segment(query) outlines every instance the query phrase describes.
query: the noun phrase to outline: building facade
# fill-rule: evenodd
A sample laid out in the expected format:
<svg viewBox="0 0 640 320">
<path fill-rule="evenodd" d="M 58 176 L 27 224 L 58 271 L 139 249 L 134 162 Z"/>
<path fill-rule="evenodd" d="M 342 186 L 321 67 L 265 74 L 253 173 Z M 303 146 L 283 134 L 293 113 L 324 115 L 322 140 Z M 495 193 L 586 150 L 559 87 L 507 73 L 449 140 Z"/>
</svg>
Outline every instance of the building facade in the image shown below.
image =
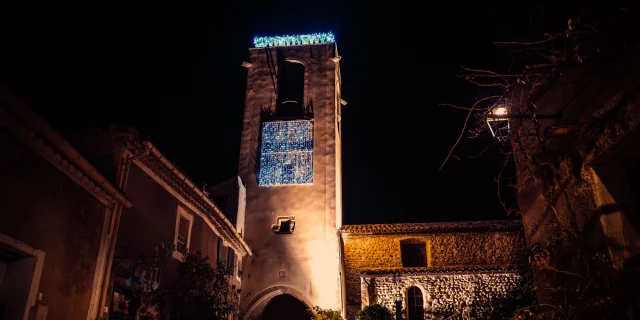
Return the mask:
<svg viewBox="0 0 640 320">
<path fill-rule="evenodd" d="M 19 99 L 6 88 L 0 86 L 0 135 L 2 151 L 0 175 L 1 195 L 5 210 L 0 213 L 0 319 L 95 319 L 109 244 L 114 234 L 110 224 L 119 208 L 129 208 L 133 205 L 73 147 Z"/>
<path fill-rule="evenodd" d="M 245 319 L 257 319 L 271 301 L 283 295 L 293 297 L 308 307 L 318 306 L 341 311 L 342 294 L 340 264 L 341 189 L 340 128 L 340 115 L 341 105 L 339 56 L 332 34 L 306 36 L 255 38 L 256 48 L 250 49 L 250 61 L 243 64 L 248 70 L 245 108 L 238 174 L 246 184 L 246 199 L 245 239 L 254 252 L 247 260 L 243 276 L 242 310 L 241 317 Z"/>
<path fill-rule="evenodd" d="M 3 86 L 0 93 L 0 119 L 3 154 L 2 171 L 3 198 L 8 209 L 0 218 L 0 313 L 3 319 L 117 319 L 141 310 L 140 297 L 169 287 L 176 276 L 176 266 L 187 254 L 199 251 L 209 257 L 212 264 L 219 262 L 227 267 L 230 277 L 230 285 L 241 290 L 242 258 L 252 253 L 243 238 L 245 196 L 244 185 L 238 176 L 210 189 L 219 198 L 232 200 L 224 202 L 224 209 L 213 202 L 212 197 L 204 188 L 198 187 L 150 143 L 139 138 L 136 130 L 113 128 L 79 136 L 73 142 L 77 149 L 64 139 L 41 118 Z M 133 300 L 128 292 L 139 298 Z"/>
<path fill-rule="evenodd" d="M 136 130 L 111 127 L 107 130 L 99 130 L 84 137 L 78 144 L 107 173 L 121 172 L 123 182 L 122 189 L 134 206 L 124 210 L 117 226 L 118 236 L 113 252 L 113 262 L 108 295 L 104 301 L 105 310 L 111 310 L 109 320 L 139 311 L 142 303 L 140 296 L 170 287 L 176 275 L 177 262 L 183 261 L 187 254 L 199 251 L 210 259 L 210 264 L 223 263 L 229 271 L 232 287 L 241 289 L 241 260 L 252 253 L 241 235 L 244 206 L 244 187 L 237 176 L 215 190 L 225 191 L 224 196 L 235 199 L 225 207 L 229 212 L 225 213 L 202 186 L 197 186 L 152 144 L 139 138 Z M 126 163 L 125 167 L 120 170 L 113 164 Z"/>
<path fill-rule="evenodd" d="M 346 280 L 346 299 L 347 319 L 355 319 L 358 311 L 367 305 L 380 304 L 395 312 L 400 311 L 403 319 L 468 319 L 491 318 L 492 312 L 497 312 L 519 295 L 526 265 L 524 235 L 520 221 L 505 220 L 500 221 L 452 222 L 364 225 L 346 225 L 342 227 L 343 255 Z"/>
<path fill-rule="evenodd" d="M 246 201 L 246 189 L 245 184 L 239 176 L 235 176 L 227 180 L 212 187 L 207 188 L 207 191 L 213 201 L 222 211 L 222 212 L 236 229 L 237 232 L 242 238 L 244 233 Z"/>
<path fill-rule="evenodd" d="M 189 252 L 200 251 L 214 262 L 222 261 L 228 267 L 232 285 L 241 289 L 239 319 L 294 319 L 307 317 L 305 309 L 317 306 L 338 311 L 349 320 L 362 308 L 378 302 L 406 319 L 451 318 L 486 318 L 513 297 L 523 280 L 525 236 L 518 221 L 496 221 L 342 226 L 341 161 L 341 106 L 340 56 L 331 33 L 304 36 L 256 38 L 248 61 L 242 65 L 248 69 L 246 98 L 238 175 L 214 187 L 198 186 L 148 141 L 140 138 L 136 130 L 115 127 L 79 136 L 73 147 L 18 100 L 4 93 L 1 110 L 3 148 L 7 149 L 3 162 L 4 199 L 10 209 L 0 225 L 0 304 L 7 317 L 49 319 L 116 319 L 141 309 L 138 297 L 169 287 L 176 276 L 176 266 Z M 286 313 L 296 304 L 302 313 Z"/>
<path fill-rule="evenodd" d="M 305 318 L 304 313 L 289 312 L 295 305 L 304 308 L 318 307 L 339 311 L 344 318 L 353 319 L 358 310 L 369 304 L 380 303 L 396 311 L 396 300 L 400 301 L 399 311 L 405 318 L 422 319 L 449 313 L 452 317 L 473 318 L 498 308 L 521 284 L 524 254 L 524 240 L 521 223 L 510 221 L 341 226 L 341 106 L 347 103 L 341 98 L 339 57 L 332 33 L 311 35 L 255 38 L 249 61 L 242 64 L 248 69 L 243 131 L 240 154 L 239 175 L 246 184 L 247 201 L 245 223 L 245 239 L 254 252 L 245 262 L 241 311 L 241 319 L 284 319 Z M 406 263 L 406 247 L 415 251 L 413 260 Z M 407 301 L 420 301 L 421 315 L 416 318 L 416 305 Z"/>
</svg>

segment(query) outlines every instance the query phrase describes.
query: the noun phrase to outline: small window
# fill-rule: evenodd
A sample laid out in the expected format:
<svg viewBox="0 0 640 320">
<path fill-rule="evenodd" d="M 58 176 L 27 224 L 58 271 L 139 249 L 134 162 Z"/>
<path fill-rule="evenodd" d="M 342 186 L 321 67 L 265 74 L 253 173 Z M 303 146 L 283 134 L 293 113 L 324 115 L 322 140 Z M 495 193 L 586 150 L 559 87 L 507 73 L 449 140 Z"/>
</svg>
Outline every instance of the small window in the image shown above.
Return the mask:
<svg viewBox="0 0 640 320">
<path fill-rule="evenodd" d="M 177 256 L 175 258 L 182 259 L 189 250 L 190 242 L 191 238 L 191 234 L 193 223 L 193 216 L 182 207 L 178 207 L 177 219 L 176 222 L 174 243 L 176 250 Z"/>
<path fill-rule="evenodd" d="M 293 216 L 286 216 L 284 217 L 277 217 L 276 222 L 277 223 L 272 225 L 272 231 L 277 234 L 292 234 L 295 228 L 295 217 Z"/>
<path fill-rule="evenodd" d="M 190 220 L 187 219 L 183 217 L 181 217 L 179 221 L 179 224 L 177 240 L 177 248 L 180 252 L 185 253 L 188 248 L 188 242 L 187 242 L 189 235 L 190 223 L 191 225 Z"/>
<path fill-rule="evenodd" d="M 235 268 L 235 252 L 230 248 L 228 248 L 227 261 L 227 269 L 229 274 L 232 275 L 234 274 Z"/>
<path fill-rule="evenodd" d="M 408 320 L 424 320 L 425 318 L 424 313 L 423 298 L 421 290 L 417 287 L 409 287 L 407 296 L 408 316 Z"/>
<path fill-rule="evenodd" d="M 419 239 L 408 239 L 406 240 L 402 240 L 400 244 L 401 248 L 402 267 L 428 267 L 427 258 L 427 246 L 426 242 Z"/>
<path fill-rule="evenodd" d="M 221 263 L 223 260 L 223 242 L 221 238 L 218 238 L 217 251 L 216 263 Z"/>
</svg>

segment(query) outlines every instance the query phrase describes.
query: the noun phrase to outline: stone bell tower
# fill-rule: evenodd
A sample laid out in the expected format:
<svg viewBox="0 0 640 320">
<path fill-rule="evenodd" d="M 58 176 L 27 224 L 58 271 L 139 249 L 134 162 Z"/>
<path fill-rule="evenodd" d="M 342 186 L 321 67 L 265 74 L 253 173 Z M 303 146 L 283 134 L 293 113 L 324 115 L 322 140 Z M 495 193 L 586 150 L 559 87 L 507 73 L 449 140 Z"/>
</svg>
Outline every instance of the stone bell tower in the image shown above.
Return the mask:
<svg viewBox="0 0 640 320">
<path fill-rule="evenodd" d="M 244 262 L 242 280 L 241 319 L 258 319 L 278 297 L 295 298 L 308 307 L 318 306 L 342 312 L 343 293 L 339 231 L 342 219 L 341 194 L 341 160 L 340 119 L 341 105 L 339 57 L 333 33 L 275 37 L 258 37 L 254 39 L 255 47 L 250 49 L 250 61 L 243 64 L 248 70 L 245 106 L 239 165 L 239 174 L 246 183 L 246 202 L 245 239 L 253 251 L 253 256 Z"/>
</svg>

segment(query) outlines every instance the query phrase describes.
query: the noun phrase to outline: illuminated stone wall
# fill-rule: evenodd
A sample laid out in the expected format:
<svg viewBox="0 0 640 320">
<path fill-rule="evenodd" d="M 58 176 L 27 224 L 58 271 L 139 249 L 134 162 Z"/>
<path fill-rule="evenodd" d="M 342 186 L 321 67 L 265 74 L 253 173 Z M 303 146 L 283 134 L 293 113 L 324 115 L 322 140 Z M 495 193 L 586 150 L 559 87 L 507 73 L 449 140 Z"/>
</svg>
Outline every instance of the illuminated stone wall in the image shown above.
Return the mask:
<svg viewBox="0 0 640 320">
<path fill-rule="evenodd" d="M 469 290 L 473 287 L 458 285 L 463 277 L 478 276 L 469 278 L 477 282 L 483 279 L 494 279 L 487 276 L 480 276 L 484 272 L 505 269 L 517 271 L 525 260 L 524 254 L 525 242 L 521 223 L 517 221 L 483 221 L 473 222 L 366 225 L 343 226 L 342 231 L 346 287 L 346 298 L 347 310 L 353 313 L 366 304 L 377 302 L 363 295 L 361 278 L 362 274 L 374 275 L 399 273 L 422 274 L 419 278 L 432 289 L 455 292 Z M 402 268 L 400 241 L 405 239 L 421 239 L 427 244 L 430 258 L 428 268 Z M 496 285 L 505 281 L 504 288 L 508 288 L 520 277 L 515 273 L 509 273 L 496 280 Z M 373 291 L 381 290 L 377 296 L 381 298 L 388 296 L 384 285 Z M 446 272 L 469 273 L 469 275 L 443 276 Z M 466 297 L 478 297 L 478 293 L 468 292 Z M 436 296 L 430 294 L 430 299 Z"/>
<path fill-rule="evenodd" d="M 304 184 L 260 185 L 256 174 L 260 169 L 260 134 L 262 113 L 275 107 L 276 98 L 265 47 L 250 49 L 243 129 L 239 163 L 239 174 L 246 183 L 246 205 L 245 238 L 254 254 L 244 262 L 241 318 L 251 319 L 256 318 L 274 296 L 285 293 L 292 295 L 311 307 L 315 305 L 336 310 L 340 310 L 339 261 L 339 237 L 340 219 L 338 190 L 339 180 L 339 138 L 337 127 L 338 63 L 333 61 L 335 47 L 333 43 L 270 48 L 272 57 L 275 61 L 273 65 L 278 66 L 279 59 L 292 59 L 305 65 L 304 106 L 313 111 L 313 177 Z M 295 216 L 295 231 L 291 234 L 275 234 L 271 228 L 281 216 Z"/>
<path fill-rule="evenodd" d="M 363 305 L 378 303 L 383 305 L 395 312 L 395 300 L 398 292 L 403 302 L 402 308 L 406 318 L 407 302 L 407 290 L 413 286 L 417 287 L 422 291 L 425 318 L 432 317 L 438 319 L 489 319 L 494 312 L 499 312 L 502 305 L 510 303 L 512 293 L 519 290 L 522 278 L 517 272 L 492 272 L 488 273 L 446 274 L 430 274 L 402 275 L 394 282 L 393 276 L 363 276 L 361 284 Z"/>
</svg>

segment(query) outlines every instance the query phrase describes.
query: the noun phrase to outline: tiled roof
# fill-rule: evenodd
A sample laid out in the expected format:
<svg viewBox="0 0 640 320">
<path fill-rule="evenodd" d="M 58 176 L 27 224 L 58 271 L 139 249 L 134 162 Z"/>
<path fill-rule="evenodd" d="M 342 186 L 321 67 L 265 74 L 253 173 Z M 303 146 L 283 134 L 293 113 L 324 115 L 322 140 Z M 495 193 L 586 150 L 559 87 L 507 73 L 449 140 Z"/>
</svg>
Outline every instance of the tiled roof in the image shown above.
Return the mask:
<svg viewBox="0 0 640 320">
<path fill-rule="evenodd" d="M 192 187 L 193 183 L 186 177 L 182 178 L 164 166 L 159 159 L 152 156 L 148 156 L 140 159 L 140 162 L 152 170 L 172 188 L 178 192 L 188 201 L 204 214 L 208 218 L 221 234 L 222 237 L 238 252 L 243 252 L 249 255 L 252 254 L 250 249 L 234 228 L 224 223 L 221 211 L 211 200 L 207 201 L 200 196 Z"/>
<path fill-rule="evenodd" d="M 225 218 L 221 211 L 207 195 L 203 197 L 203 193 L 196 190 L 195 185 L 190 178 L 185 175 L 179 168 L 165 157 L 149 142 L 152 147 L 161 158 L 155 157 L 153 151 L 148 155 L 137 160 L 136 161 L 150 170 L 172 189 L 178 193 L 187 201 L 205 215 L 208 220 L 215 228 L 215 232 L 219 234 L 237 252 L 245 253 L 251 255 L 251 250 L 243 239 L 238 233 L 234 226 L 225 223 Z M 96 136 L 106 135 L 104 138 L 107 144 L 112 144 L 125 146 L 128 151 L 135 155 L 142 153 L 145 149 L 145 144 L 139 136 L 137 130 L 132 128 L 124 128 L 114 127 Z M 160 158 L 170 164 L 171 168 L 168 168 Z"/>
<path fill-rule="evenodd" d="M 413 274 L 431 274 L 454 273 L 476 273 L 499 272 L 518 272 L 523 270 L 524 266 L 512 265 L 500 266 L 496 265 L 492 266 L 485 266 L 463 265 L 461 266 L 431 267 L 409 268 L 395 267 L 397 268 L 374 268 L 364 269 L 360 271 L 360 275 L 385 275 L 402 274 L 406 275 Z"/>
<path fill-rule="evenodd" d="M 116 202 L 121 203 L 126 209 L 132 206 L 130 201 L 78 152 L 57 132 L 34 111 L 4 86 L 0 86 L 0 125 L 12 131 L 37 153 L 80 186 L 86 190 L 109 208 L 113 208 Z"/>
<path fill-rule="evenodd" d="M 416 223 L 380 224 L 368 224 L 346 225 L 342 226 L 341 231 L 344 234 L 354 233 L 369 234 L 411 233 L 428 233 L 451 232 L 491 231 L 517 231 L 522 230 L 522 224 L 521 220 L 487 220 L 485 221 L 442 222 Z"/>
</svg>

